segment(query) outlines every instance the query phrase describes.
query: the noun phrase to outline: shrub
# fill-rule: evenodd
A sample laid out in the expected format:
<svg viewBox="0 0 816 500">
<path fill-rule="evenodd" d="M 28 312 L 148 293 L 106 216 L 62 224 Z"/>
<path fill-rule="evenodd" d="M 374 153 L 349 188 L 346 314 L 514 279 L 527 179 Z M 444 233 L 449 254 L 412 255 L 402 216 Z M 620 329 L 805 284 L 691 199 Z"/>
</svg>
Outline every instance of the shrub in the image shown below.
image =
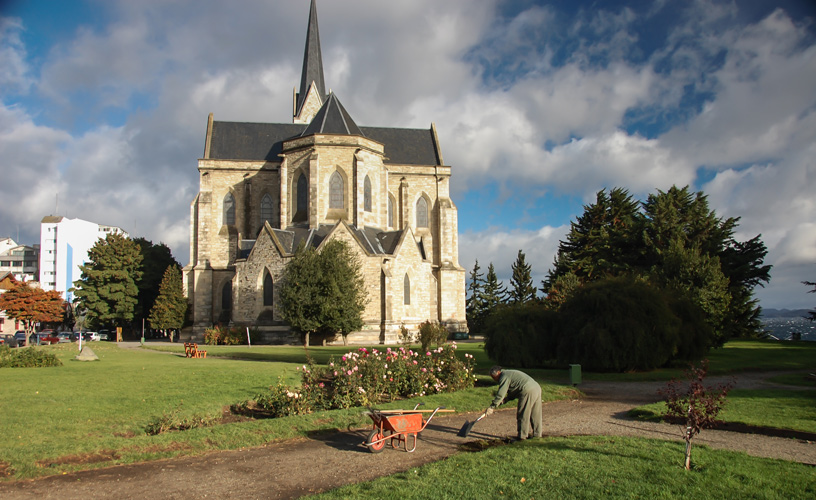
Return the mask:
<svg viewBox="0 0 816 500">
<path fill-rule="evenodd" d="M 442 325 L 437 322 L 425 321 L 419 326 L 419 338 L 421 345 L 421 350 L 426 352 L 432 343 L 438 347 L 446 342 L 449 333 L 445 326 Z"/>
<path fill-rule="evenodd" d="M 43 367 L 62 366 L 62 362 L 55 354 L 46 352 L 40 349 L 36 349 L 31 347 L 12 349 L 7 346 L 0 346 L 0 367 Z"/>
<path fill-rule="evenodd" d="M 678 346 L 683 325 L 680 320 L 669 307 L 667 298 L 657 289 L 645 282 L 623 278 L 596 281 L 576 291 L 573 296 L 563 304 L 560 310 L 563 337 L 559 343 L 558 354 L 559 360 L 564 363 L 579 363 L 589 370 L 617 372 L 652 369 L 665 365 L 674 355 Z"/>
<path fill-rule="evenodd" d="M 546 365 L 556 358 L 558 323 L 558 314 L 545 305 L 532 302 L 501 307 L 488 317 L 484 330 L 485 338 L 485 348 L 490 358 L 503 365 L 522 367 L 537 367 Z"/>
<path fill-rule="evenodd" d="M 220 326 L 216 326 L 212 328 L 205 329 L 204 338 L 205 345 L 247 345 L 247 334 L 246 327 L 237 326 L 230 328 Z M 250 328 L 250 341 L 255 344 L 261 334 L 257 328 Z"/>
</svg>

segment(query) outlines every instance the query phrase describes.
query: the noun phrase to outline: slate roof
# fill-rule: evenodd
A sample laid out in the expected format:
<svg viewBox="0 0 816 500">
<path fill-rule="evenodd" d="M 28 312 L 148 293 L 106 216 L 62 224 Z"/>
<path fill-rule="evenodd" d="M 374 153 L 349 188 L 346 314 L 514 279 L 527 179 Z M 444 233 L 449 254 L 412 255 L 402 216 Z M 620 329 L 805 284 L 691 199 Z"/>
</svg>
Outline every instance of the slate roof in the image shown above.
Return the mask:
<svg viewBox="0 0 816 500">
<path fill-rule="evenodd" d="M 304 124 L 281 124 L 213 121 L 209 158 L 227 160 L 251 160 L 280 161 L 279 155 L 282 151 L 282 142 L 301 136 L 308 126 Z M 386 164 L 425 165 L 440 165 L 431 129 L 411 129 L 376 127 L 359 127 L 361 135 L 385 145 Z"/>
<path fill-rule="evenodd" d="M 334 93 L 331 93 L 326 101 L 301 135 L 303 137 L 316 134 L 328 134 L 365 136 L 350 115 L 342 105 Z"/>
</svg>

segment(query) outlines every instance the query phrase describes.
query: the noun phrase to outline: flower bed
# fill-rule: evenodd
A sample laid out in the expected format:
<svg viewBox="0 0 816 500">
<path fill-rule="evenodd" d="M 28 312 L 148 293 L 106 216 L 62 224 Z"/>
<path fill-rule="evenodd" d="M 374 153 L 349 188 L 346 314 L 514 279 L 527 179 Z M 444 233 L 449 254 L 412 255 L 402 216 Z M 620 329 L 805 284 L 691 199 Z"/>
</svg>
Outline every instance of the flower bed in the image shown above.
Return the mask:
<svg viewBox="0 0 816 500">
<path fill-rule="evenodd" d="M 456 343 L 451 343 L 423 353 L 402 347 L 395 349 L 388 348 L 384 351 L 362 348 L 347 353 L 338 359 L 332 357 L 326 367 L 319 367 L 311 363 L 300 367 L 302 384 L 300 388 L 292 388 L 279 383 L 267 392 L 257 395 L 254 400 L 234 405 L 233 410 L 241 413 L 260 414 L 273 417 L 303 414 L 321 410 L 366 406 L 385 401 L 460 390 L 474 386 L 475 376 L 473 372 L 475 363 L 471 354 L 465 354 L 465 360 L 460 360 L 456 355 Z"/>
</svg>

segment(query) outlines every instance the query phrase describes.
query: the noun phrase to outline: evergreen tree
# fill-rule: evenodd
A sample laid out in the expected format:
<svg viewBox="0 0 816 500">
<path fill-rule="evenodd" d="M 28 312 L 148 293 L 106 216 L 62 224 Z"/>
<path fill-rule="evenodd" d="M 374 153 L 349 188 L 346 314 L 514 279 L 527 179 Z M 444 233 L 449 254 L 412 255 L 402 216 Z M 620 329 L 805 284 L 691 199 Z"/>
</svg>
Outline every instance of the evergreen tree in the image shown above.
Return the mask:
<svg viewBox="0 0 816 500">
<path fill-rule="evenodd" d="M 470 274 L 469 282 L 467 290 L 466 314 L 469 331 L 476 333 L 482 331 L 483 322 L 487 312 L 484 296 L 484 274 L 480 272 L 478 260 L 476 260 L 474 267 Z"/>
<path fill-rule="evenodd" d="M 150 312 L 148 320 L 152 328 L 166 330 L 164 329 L 177 330 L 181 329 L 184 323 L 187 307 L 187 300 L 183 292 L 183 285 L 180 267 L 176 265 L 171 265 L 166 268 L 159 290 L 159 293 Z"/>
<path fill-rule="evenodd" d="M 115 325 L 120 326 L 133 320 L 138 291 L 137 285 L 142 275 L 141 268 L 142 256 L 138 245 L 132 240 L 117 233 L 113 233 L 98 241 L 89 251 L 89 262 L 79 267 L 82 273 L 80 280 L 74 282 L 74 290 L 75 300 L 81 303 L 91 324 L 97 326 Z"/>
<path fill-rule="evenodd" d="M 343 335 L 344 341 L 347 334 L 360 329 L 363 325 L 362 314 L 368 301 L 361 272 L 360 259 L 344 241 L 332 240 L 325 244 L 320 251 L 303 247 L 299 248 L 294 256 L 286 265 L 280 294 L 281 314 L 294 330 L 302 335 L 303 342 L 308 345 L 311 334 L 316 334 L 325 340 L 339 334 Z"/>
<path fill-rule="evenodd" d="M 6 311 L 6 316 L 20 321 L 24 324 L 25 334 L 25 344 L 28 345 L 28 339 L 33 332 L 36 323 L 61 321 L 64 314 L 64 306 L 65 302 L 60 292 L 54 291 L 45 291 L 40 288 L 35 288 L 24 282 L 19 282 L 0 296 L 0 311 Z"/>
<path fill-rule="evenodd" d="M 530 265 L 526 263 L 525 255 L 520 249 L 516 260 L 511 267 L 512 272 L 511 281 L 511 288 L 508 293 L 509 297 L 511 303 L 525 303 L 536 299 L 536 290 L 533 284 Z"/>
<path fill-rule="evenodd" d="M 607 193 L 605 189 L 598 192 L 594 204 L 584 206 L 584 213 L 571 226 L 566 241 L 560 242 L 553 269 L 549 271 L 547 280 L 542 284 L 547 295 L 559 277 L 571 273 L 582 283 L 629 273 L 638 263 L 641 253 L 638 242 L 642 221 L 638 202 L 624 189 L 616 188 Z"/>
<path fill-rule="evenodd" d="M 494 311 L 507 300 L 507 292 L 504 284 L 499 281 L 495 272 L 494 266 L 491 261 L 489 265 L 483 288 L 484 305 L 488 315 Z"/>
</svg>

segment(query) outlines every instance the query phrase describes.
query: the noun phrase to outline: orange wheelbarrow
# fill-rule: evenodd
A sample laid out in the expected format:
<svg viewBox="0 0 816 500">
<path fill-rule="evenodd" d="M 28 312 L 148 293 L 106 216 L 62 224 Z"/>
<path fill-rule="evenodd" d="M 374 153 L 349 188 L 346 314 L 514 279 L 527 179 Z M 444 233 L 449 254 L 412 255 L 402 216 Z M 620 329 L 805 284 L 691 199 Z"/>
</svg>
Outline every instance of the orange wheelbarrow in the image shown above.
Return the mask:
<svg viewBox="0 0 816 500">
<path fill-rule="evenodd" d="M 439 407 L 434 410 L 418 410 L 419 403 L 411 410 L 379 410 L 370 408 L 366 414 L 373 420 L 373 429 L 364 443 L 372 453 L 380 453 L 385 449 L 386 441 L 390 440 L 391 447 L 396 449 L 401 447 L 408 452 L 412 452 L 416 449 L 418 433 L 423 430 L 437 412 L 444 411 L 444 407 Z M 426 421 L 422 415 L 426 412 L 432 412 Z"/>
</svg>

